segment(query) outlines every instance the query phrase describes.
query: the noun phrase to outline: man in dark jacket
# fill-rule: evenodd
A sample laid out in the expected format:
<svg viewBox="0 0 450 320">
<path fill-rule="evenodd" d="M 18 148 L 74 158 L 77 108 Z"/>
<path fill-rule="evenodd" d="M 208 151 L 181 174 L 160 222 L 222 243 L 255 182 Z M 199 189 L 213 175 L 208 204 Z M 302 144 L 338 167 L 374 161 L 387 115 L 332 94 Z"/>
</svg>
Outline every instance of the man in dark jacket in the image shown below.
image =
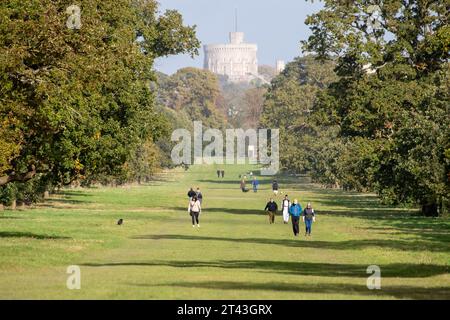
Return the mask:
<svg viewBox="0 0 450 320">
<path fill-rule="evenodd" d="M 272 189 L 275 195 L 278 195 L 279 189 L 278 183 L 277 180 L 273 180 L 272 185 Z"/>
<path fill-rule="evenodd" d="M 263 210 L 267 210 L 269 214 L 269 223 L 272 224 L 274 223 L 275 214 L 276 214 L 278 207 L 276 202 L 271 198 L 269 202 L 267 203 L 265 209 Z"/>
<path fill-rule="evenodd" d="M 187 196 L 188 196 L 190 200 L 195 196 L 197 195 L 197 194 L 192 187 L 191 187 L 187 194 Z"/>
</svg>

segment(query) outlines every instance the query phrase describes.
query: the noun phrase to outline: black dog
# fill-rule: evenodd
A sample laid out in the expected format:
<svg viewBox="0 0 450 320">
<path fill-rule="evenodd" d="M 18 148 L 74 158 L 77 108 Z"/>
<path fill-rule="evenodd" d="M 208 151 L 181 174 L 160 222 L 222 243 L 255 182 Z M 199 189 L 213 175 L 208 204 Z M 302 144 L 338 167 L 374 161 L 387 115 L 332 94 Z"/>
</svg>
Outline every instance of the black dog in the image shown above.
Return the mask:
<svg viewBox="0 0 450 320">
<path fill-rule="evenodd" d="M 122 225 L 123 223 L 123 219 L 119 219 L 117 223 L 117 225 Z"/>
</svg>

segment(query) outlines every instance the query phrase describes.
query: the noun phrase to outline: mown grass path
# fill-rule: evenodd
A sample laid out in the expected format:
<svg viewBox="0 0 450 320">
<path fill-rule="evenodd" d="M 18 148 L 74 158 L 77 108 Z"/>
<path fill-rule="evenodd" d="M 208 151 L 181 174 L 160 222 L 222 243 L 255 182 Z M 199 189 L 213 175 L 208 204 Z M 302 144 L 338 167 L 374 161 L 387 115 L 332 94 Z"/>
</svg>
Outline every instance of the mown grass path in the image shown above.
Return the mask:
<svg viewBox="0 0 450 320">
<path fill-rule="evenodd" d="M 257 299 L 450 299 L 450 222 L 448 218 L 431 219 L 415 216 L 415 211 L 379 205 L 376 196 L 323 189 L 300 178 L 279 177 L 281 191 L 278 200 L 287 192 L 291 199 L 298 198 L 302 205 L 311 200 L 317 212 L 317 221 L 313 226 L 313 237 L 293 237 L 290 224 L 284 225 L 279 214 L 274 225 L 269 225 L 267 216 L 262 210 L 271 194 L 269 178 L 261 181 L 259 193 L 241 193 L 238 174 L 246 172 L 249 168 L 227 166 L 225 179 L 217 179 L 214 166 L 192 167 L 189 171 L 177 170 L 148 185 L 116 188 L 101 188 L 68 190 L 34 209 L 0 212 L 0 299 Z M 204 211 L 201 216 L 201 229 L 192 228 L 187 210 L 187 191 L 190 186 L 200 186 L 204 195 Z M 381 269 L 382 290 L 368 290 L 366 267 L 377 264 Z M 67 290 L 66 285 L 68 265 L 79 265 L 81 269 L 81 290 Z M 123 227 L 115 224 L 120 217 L 125 221 Z"/>
</svg>

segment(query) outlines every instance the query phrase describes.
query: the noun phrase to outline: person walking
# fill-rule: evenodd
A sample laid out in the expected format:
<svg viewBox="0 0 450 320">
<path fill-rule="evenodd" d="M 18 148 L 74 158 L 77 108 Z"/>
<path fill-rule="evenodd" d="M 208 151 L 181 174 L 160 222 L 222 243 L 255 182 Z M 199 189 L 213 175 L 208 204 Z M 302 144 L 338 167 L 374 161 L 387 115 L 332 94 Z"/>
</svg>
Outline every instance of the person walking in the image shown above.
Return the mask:
<svg viewBox="0 0 450 320">
<path fill-rule="evenodd" d="M 311 203 L 308 203 L 307 206 L 303 212 L 303 221 L 305 224 L 306 229 L 305 236 L 311 236 L 311 233 L 312 223 L 315 222 L 315 214 L 314 210 L 311 205 Z"/>
<path fill-rule="evenodd" d="M 298 236 L 299 232 L 299 224 L 300 216 L 302 212 L 302 208 L 297 199 L 294 199 L 294 201 L 292 205 L 290 206 L 289 210 L 289 214 L 290 214 L 292 218 L 291 218 L 294 236 Z"/>
<path fill-rule="evenodd" d="M 274 194 L 277 195 L 278 195 L 279 189 L 278 183 L 277 180 L 273 180 L 272 185 L 272 189 Z"/>
<path fill-rule="evenodd" d="M 221 171 L 219 170 L 217 170 L 216 173 L 217 173 L 217 177 L 220 178 Z"/>
<path fill-rule="evenodd" d="M 224 170 L 221 170 L 221 174 L 222 178 L 224 178 L 225 172 Z"/>
<path fill-rule="evenodd" d="M 266 204 L 265 211 L 267 210 L 269 215 L 269 223 L 272 224 L 274 223 L 275 216 L 278 209 L 277 203 L 271 198 L 269 202 Z"/>
<path fill-rule="evenodd" d="M 288 197 L 288 195 L 285 195 L 284 199 L 282 201 L 281 205 L 281 209 L 282 211 L 284 224 L 286 224 L 289 222 L 289 218 L 290 214 L 289 209 L 291 205 L 291 203 Z"/>
<path fill-rule="evenodd" d="M 199 186 L 196 191 L 196 194 L 197 198 L 200 202 L 201 205 L 202 203 L 203 198 L 202 191 L 201 193 Z"/>
<path fill-rule="evenodd" d="M 188 196 L 190 200 L 195 196 L 196 196 L 196 193 L 192 187 L 191 187 L 187 194 L 187 196 Z"/>
<path fill-rule="evenodd" d="M 192 225 L 194 228 L 196 224 L 198 228 L 200 227 L 199 220 L 199 216 L 201 212 L 201 204 L 197 197 L 195 195 L 189 203 L 189 212 L 191 216 L 192 220 Z"/>
<path fill-rule="evenodd" d="M 256 177 L 253 177 L 252 185 L 253 187 L 253 191 L 256 193 L 258 190 L 259 182 Z"/>
<path fill-rule="evenodd" d="M 242 191 L 243 193 L 244 191 L 244 193 L 249 191 L 246 187 L 246 183 L 245 179 L 242 179 L 240 183 L 240 187 Z"/>
</svg>

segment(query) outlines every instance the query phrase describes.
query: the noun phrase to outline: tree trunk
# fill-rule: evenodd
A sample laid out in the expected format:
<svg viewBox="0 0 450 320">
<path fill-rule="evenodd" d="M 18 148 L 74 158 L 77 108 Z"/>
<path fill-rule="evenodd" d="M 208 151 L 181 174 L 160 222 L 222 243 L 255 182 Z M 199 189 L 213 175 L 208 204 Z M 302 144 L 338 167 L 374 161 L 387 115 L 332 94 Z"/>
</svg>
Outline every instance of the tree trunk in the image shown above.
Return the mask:
<svg viewBox="0 0 450 320">
<path fill-rule="evenodd" d="M 0 211 L 3 211 L 4 209 L 4 207 L 2 203 L 0 203 Z"/>
<path fill-rule="evenodd" d="M 49 199 L 50 195 L 49 197 L 49 191 L 45 191 L 43 196 L 44 200 L 45 200 Z"/>
<path fill-rule="evenodd" d="M 16 209 L 17 204 L 16 200 L 13 200 L 11 204 L 11 209 L 14 210 Z"/>
<path fill-rule="evenodd" d="M 19 201 L 17 204 L 17 209 L 21 210 L 25 210 L 26 206 L 25 208 L 25 202 L 23 201 Z"/>
<path fill-rule="evenodd" d="M 423 204 L 422 207 L 422 214 L 427 217 L 438 217 L 439 213 L 438 211 L 438 207 L 437 203 L 430 203 L 426 204 Z"/>
</svg>

